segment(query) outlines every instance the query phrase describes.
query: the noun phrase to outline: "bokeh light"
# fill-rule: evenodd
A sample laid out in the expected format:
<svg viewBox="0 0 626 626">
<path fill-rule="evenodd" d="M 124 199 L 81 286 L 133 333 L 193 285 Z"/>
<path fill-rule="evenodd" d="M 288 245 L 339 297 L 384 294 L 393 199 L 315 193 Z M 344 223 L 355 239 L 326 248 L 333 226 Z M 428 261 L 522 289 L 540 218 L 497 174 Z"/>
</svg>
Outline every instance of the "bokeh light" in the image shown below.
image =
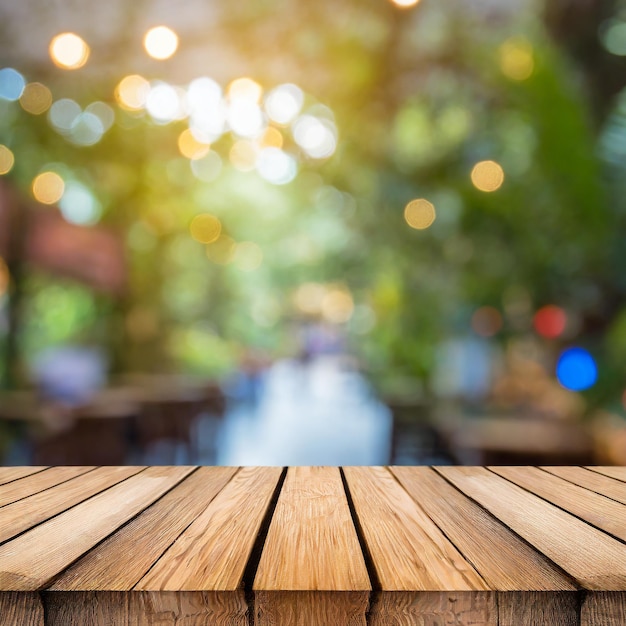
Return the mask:
<svg viewBox="0 0 626 626">
<path fill-rule="evenodd" d="M 145 106 L 147 97 L 150 92 L 150 84 L 146 79 L 139 75 L 130 75 L 123 78 L 117 86 L 115 90 L 115 96 L 117 101 L 121 107 L 127 110 L 132 111 L 140 110 Z"/>
<path fill-rule="evenodd" d="M 602 42 L 606 50 L 612 54 L 618 56 L 626 56 L 626 22 L 621 20 L 614 19 L 609 21 L 608 25 L 603 30 L 601 37 Z"/>
<path fill-rule="evenodd" d="M 52 93 L 46 86 L 37 82 L 27 84 L 19 100 L 22 107 L 25 111 L 34 115 L 39 115 L 47 111 L 50 107 L 52 103 Z"/>
<path fill-rule="evenodd" d="M 159 60 L 164 60 L 173 56 L 177 50 L 179 41 L 177 35 L 173 30 L 166 26 L 158 26 L 150 29 L 145 35 L 143 42 L 145 50 L 150 57 Z"/>
<path fill-rule="evenodd" d="M 284 143 L 284 139 L 282 134 L 276 127 L 271 126 L 267 128 L 260 141 L 260 145 L 264 148 L 272 147 L 277 148 L 282 148 Z"/>
<path fill-rule="evenodd" d="M 278 185 L 286 184 L 292 181 L 295 177 L 297 173 L 297 165 L 295 159 L 290 155 L 278 148 L 269 147 L 261 150 L 256 163 L 257 170 L 262 177 L 269 182 Z"/>
<path fill-rule="evenodd" d="M 471 326 L 475 333 L 483 337 L 491 337 L 497 334 L 502 329 L 503 323 L 503 319 L 501 313 L 495 307 L 489 306 L 483 306 L 476 310 L 473 315 L 471 321 Z"/>
<path fill-rule="evenodd" d="M 419 3 L 420 0 L 391 0 L 392 3 L 396 6 L 403 9 L 408 8 L 415 6 Z"/>
<path fill-rule="evenodd" d="M 234 143 L 229 152 L 229 157 L 232 164 L 235 168 L 241 171 L 252 171 L 256 165 L 258 154 L 258 149 L 253 143 L 247 140 L 239 140 Z"/>
<path fill-rule="evenodd" d="M 190 129 L 185 129 L 179 136 L 177 141 L 179 150 L 182 155 L 189 159 L 198 159 L 206 156 L 209 152 L 210 148 L 209 144 L 199 142 Z"/>
<path fill-rule="evenodd" d="M 322 314 L 327 321 L 337 324 L 341 324 L 349 321 L 352 316 L 354 309 L 354 303 L 351 294 L 346 290 L 342 288 L 331 288 L 325 294 L 321 303 L 321 310 Z"/>
<path fill-rule="evenodd" d="M 500 68 L 504 75 L 513 80 L 520 81 L 528 79 L 532 74 L 535 66 L 532 45 L 526 39 L 519 37 L 514 37 L 506 40 L 500 47 L 499 52 Z"/>
<path fill-rule="evenodd" d="M 73 122 L 69 134 L 69 138 L 74 144 L 82 146 L 88 146 L 96 144 L 102 137 L 105 131 L 102 120 L 96 115 L 85 111 L 80 114 Z"/>
<path fill-rule="evenodd" d="M 50 58 L 59 68 L 75 70 L 84 66 L 89 58 L 90 50 L 86 42 L 77 34 L 68 32 L 57 35 L 52 40 L 49 47 Z"/>
<path fill-rule="evenodd" d="M 563 309 L 555 305 L 546 305 L 538 310 L 534 315 L 533 324 L 537 332 L 544 337 L 552 339 L 561 336 L 565 330 L 567 323 L 567 315 Z"/>
<path fill-rule="evenodd" d="M 237 245 L 235 241 L 230 237 L 226 235 L 220 235 L 216 241 L 207 246 L 206 254 L 209 259 L 214 262 L 221 265 L 226 265 L 232 261 Z"/>
<path fill-rule="evenodd" d="M 272 90 L 267 96 L 265 102 L 265 109 L 270 119 L 277 124 L 284 125 L 291 123 L 300 112 L 304 99 L 303 91 L 297 86 L 293 84 L 283 84 Z"/>
<path fill-rule="evenodd" d="M 97 101 L 88 105 L 85 109 L 85 113 L 92 114 L 99 118 L 103 128 L 104 133 L 111 128 L 115 121 L 115 113 L 112 107 L 105 102 Z"/>
<path fill-rule="evenodd" d="M 501 187 L 504 181 L 504 173 L 502 168 L 497 162 L 490 160 L 478 162 L 473 168 L 471 174 L 471 178 L 472 182 L 477 189 L 484 192 L 491 192 L 495 191 Z"/>
<path fill-rule="evenodd" d="M 10 101 L 17 101 L 21 96 L 25 88 L 26 82 L 23 76 L 16 70 L 12 68 L 5 68 L 0 70 L 0 99 L 4 99 Z"/>
<path fill-rule="evenodd" d="M 310 157 L 320 159 L 329 157 L 335 152 L 337 144 L 336 129 L 332 123 L 327 120 L 323 120 L 311 115 L 303 115 L 294 122 L 293 131 L 293 135 L 296 142 Z"/>
<path fill-rule="evenodd" d="M 227 89 L 227 95 L 231 102 L 238 100 L 243 100 L 257 104 L 259 103 L 262 95 L 262 87 L 255 81 L 247 77 L 236 79 L 230 83 Z"/>
<path fill-rule="evenodd" d="M 222 226 L 220 220 L 212 214 L 202 214 L 194 217 L 191 222 L 189 228 L 190 233 L 193 239 L 204 244 L 208 244 L 217 241 L 221 234 L 222 230 Z"/>
<path fill-rule="evenodd" d="M 64 98 L 53 103 L 48 112 L 48 119 L 57 132 L 64 134 L 69 134 L 74 124 L 82 112 L 79 104 L 72 99 Z"/>
<path fill-rule="evenodd" d="M 556 373 L 559 383 L 566 388 L 575 391 L 581 391 L 589 388 L 594 385 L 597 379 L 597 367 L 595 361 L 592 356 L 587 350 L 577 347 L 573 347 L 562 352 L 557 363 Z"/>
<path fill-rule="evenodd" d="M 102 211 L 102 207 L 92 192 L 85 186 L 79 182 L 69 181 L 65 186 L 62 197 L 59 202 L 59 206 L 63 215 L 68 222 L 83 225 L 88 225 L 95 224 L 100 218 Z"/>
<path fill-rule="evenodd" d="M 425 229 L 432 225 L 436 218 L 436 213 L 434 205 L 430 202 L 424 199 L 414 199 L 407 204 L 404 210 L 404 218 L 406 222 L 411 228 L 421 230 Z"/>
<path fill-rule="evenodd" d="M 15 161 L 13 152 L 5 145 L 0 144 L 0 175 L 4 175 L 11 171 L 13 167 Z"/>
<path fill-rule="evenodd" d="M 326 288 L 322 285 L 318 283 L 306 283 L 299 286 L 293 296 L 293 301 L 297 309 L 303 313 L 311 315 L 318 314 L 321 310 L 322 302 L 326 293 Z"/>
<path fill-rule="evenodd" d="M 179 92 L 175 87 L 166 83 L 156 82 L 151 87 L 146 99 L 145 106 L 148 112 L 157 123 L 168 123 L 185 116 L 184 106 L 181 97 L 185 95 Z"/>
<path fill-rule="evenodd" d="M 32 191 L 36 200 L 44 204 L 53 204 L 59 201 L 63 196 L 65 185 L 63 180 L 60 175 L 55 172 L 47 171 L 36 176 L 32 183 Z"/>
<path fill-rule="evenodd" d="M 249 241 L 245 241 L 236 245 L 233 261 L 238 268 L 244 271 L 252 271 L 257 269 L 261 266 L 263 259 L 263 252 L 259 245 L 254 242 Z"/>
<path fill-rule="evenodd" d="M 257 137 L 263 133 L 266 127 L 266 122 L 261 108 L 254 102 L 244 99 L 237 99 L 231 102 L 228 108 L 227 119 L 229 125 L 234 134 L 246 138 L 253 138 Z"/>
</svg>

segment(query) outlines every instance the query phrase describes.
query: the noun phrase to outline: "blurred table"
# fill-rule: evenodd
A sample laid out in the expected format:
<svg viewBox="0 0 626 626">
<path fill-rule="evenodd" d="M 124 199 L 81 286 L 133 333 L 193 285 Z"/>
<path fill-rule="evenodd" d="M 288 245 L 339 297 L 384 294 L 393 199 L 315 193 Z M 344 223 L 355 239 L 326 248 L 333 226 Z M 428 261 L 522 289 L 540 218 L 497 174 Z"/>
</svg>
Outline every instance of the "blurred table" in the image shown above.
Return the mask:
<svg viewBox="0 0 626 626">
<path fill-rule="evenodd" d="M 297 626 L 371 626 L 442 624 L 500 626 L 624 626 L 626 614 L 626 468 L 602 467 L 391 467 L 128 467 L 0 468 L 0 612 L 3 626 L 107 626 L 111 624 L 210 624 L 214 626 Z"/>
<path fill-rule="evenodd" d="M 593 441 L 585 426 L 577 422 L 562 420 L 507 416 L 491 416 L 487 417 L 464 417 L 438 421 L 432 424 L 447 444 L 448 451 L 459 464 L 530 464 L 534 465 L 587 464 L 594 462 Z"/>
</svg>

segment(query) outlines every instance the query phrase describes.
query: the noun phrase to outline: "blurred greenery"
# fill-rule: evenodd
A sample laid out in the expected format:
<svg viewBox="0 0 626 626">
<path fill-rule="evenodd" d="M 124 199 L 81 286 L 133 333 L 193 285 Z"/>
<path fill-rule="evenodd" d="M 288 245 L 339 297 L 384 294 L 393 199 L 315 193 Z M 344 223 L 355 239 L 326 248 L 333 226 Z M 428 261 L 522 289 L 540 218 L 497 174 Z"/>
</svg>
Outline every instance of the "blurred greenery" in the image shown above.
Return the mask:
<svg viewBox="0 0 626 626">
<path fill-rule="evenodd" d="M 41 169 L 51 169 L 91 190 L 103 211 L 99 223 L 117 230 L 125 239 L 130 283 L 124 296 L 106 296 L 32 268 L 26 275 L 20 346 L 25 363 L 45 346 L 71 341 L 101 345 L 107 349 L 114 372 L 183 370 L 221 378 L 236 367 L 248 347 L 274 356 L 298 352 L 295 327 L 320 315 L 295 306 L 302 285 L 318 284 L 349 296 L 348 322 L 335 318 L 381 391 L 412 389 L 430 395 L 438 348 L 447 338 L 471 335 L 472 314 L 482 306 L 496 307 L 505 323 L 492 340 L 502 343 L 535 335 L 531 315 L 541 306 L 554 303 L 566 310 L 571 324 L 562 338 L 540 341 L 553 362 L 563 347 L 576 344 L 589 348 L 599 364 L 599 383 L 587 392 L 589 405 L 619 406 L 626 378 L 625 238 L 626 95 L 619 80 L 612 80 L 613 90 L 591 90 L 599 66 L 613 77 L 624 69 L 599 43 L 602 21 L 623 11 L 620 2 L 600 2 L 602 11 L 551 4 L 546 10 L 537 2 L 466 3 L 424 0 L 407 10 L 385 0 L 302 3 L 268 0 L 261 3 L 219 3 L 210 31 L 216 46 L 244 60 L 238 65 L 267 91 L 284 82 L 296 82 L 306 93 L 305 109 L 323 119 L 334 118 L 339 138 L 335 154 L 319 160 L 305 154 L 288 128 L 282 128 L 285 150 L 297 158 L 299 173 L 290 183 L 277 185 L 228 162 L 236 137 L 227 132 L 210 144 L 222 166 L 199 179 L 176 146 L 187 120 L 156 124 L 147 113 L 123 110 L 114 99 L 115 86 L 125 74 L 141 73 L 122 44 L 133 36 L 132 24 L 151 3 L 127 8 L 129 26 L 115 34 L 119 58 L 109 58 L 102 73 L 63 72 L 48 62 L 15 59 L 0 51 L 0 67 L 12 65 L 28 79 L 49 86 L 55 98 L 74 98 L 83 108 L 96 99 L 114 106 L 116 123 L 92 146 L 77 146 L 54 130 L 46 115 L 29 115 L 17 103 L 0 100 L 0 142 L 14 151 L 15 165 L 6 177 L 28 196 L 32 179 Z M 188 229 L 194 216 L 207 212 L 218 217 L 224 233 L 237 242 L 255 242 L 264 256 L 258 269 L 215 257 L 214 248 L 193 240 Z M 469 176 L 475 163 L 496 160 L 505 172 L 502 187 L 489 193 L 477 189 Z M 424 197 L 436 207 L 436 221 L 426 230 L 409 229 L 403 215 L 406 203 Z M 564 38 L 562 26 L 576 17 L 594 37 Z M 203 43 L 191 26 L 189 34 L 179 29 L 182 44 L 201 49 Z M 9 29 L 2 33 L 6 52 L 20 32 Z M 226 68 L 222 86 L 241 75 Z M 166 78 L 175 86 L 189 83 L 174 73 Z M 146 77 L 163 78 L 155 61 Z M 90 19 L 87 2 L 80 6 L 86 26 Z"/>
</svg>

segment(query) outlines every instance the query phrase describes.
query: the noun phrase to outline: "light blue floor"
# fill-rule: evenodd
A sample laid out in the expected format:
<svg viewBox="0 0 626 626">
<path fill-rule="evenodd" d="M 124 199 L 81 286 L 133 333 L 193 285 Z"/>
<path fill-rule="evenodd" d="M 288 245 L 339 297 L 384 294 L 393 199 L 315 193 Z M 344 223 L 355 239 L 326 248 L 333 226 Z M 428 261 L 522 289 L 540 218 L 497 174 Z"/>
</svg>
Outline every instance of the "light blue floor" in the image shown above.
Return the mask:
<svg viewBox="0 0 626 626">
<path fill-rule="evenodd" d="M 340 357 L 322 357 L 307 365 L 287 360 L 276 363 L 267 373 L 257 402 L 233 402 L 221 424 L 217 425 L 208 418 L 197 424 L 201 464 L 237 465 L 377 465 L 389 462 L 391 430 L 391 417 L 388 409 L 377 400 L 360 374 L 343 366 Z"/>
</svg>

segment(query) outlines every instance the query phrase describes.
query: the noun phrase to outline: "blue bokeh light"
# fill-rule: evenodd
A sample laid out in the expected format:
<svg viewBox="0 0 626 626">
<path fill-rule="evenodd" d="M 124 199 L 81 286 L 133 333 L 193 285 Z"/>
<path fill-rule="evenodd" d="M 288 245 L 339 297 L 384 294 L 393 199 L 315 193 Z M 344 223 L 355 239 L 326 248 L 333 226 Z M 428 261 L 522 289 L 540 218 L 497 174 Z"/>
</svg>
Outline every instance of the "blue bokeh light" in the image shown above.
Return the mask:
<svg viewBox="0 0 626 626">
<path fill-rule="evenodd" d="M 581 391 L 589 388 L 594 385 L 597 379 L 597 366 L 591 354 L 586 349 L 575 347 L 563 351 L 558 360 L 556 371 L 557 379 L 562 386 L 573 391 Z"/>
<path fill-rule="evenodd" d="M 11 101 L 15 101 L 19 99 L 23 92 L 25 87 L 25 79 L 19 72 L 12 68 L 5 68 L 0 70 L 0 98 Z"/>
</svg>

